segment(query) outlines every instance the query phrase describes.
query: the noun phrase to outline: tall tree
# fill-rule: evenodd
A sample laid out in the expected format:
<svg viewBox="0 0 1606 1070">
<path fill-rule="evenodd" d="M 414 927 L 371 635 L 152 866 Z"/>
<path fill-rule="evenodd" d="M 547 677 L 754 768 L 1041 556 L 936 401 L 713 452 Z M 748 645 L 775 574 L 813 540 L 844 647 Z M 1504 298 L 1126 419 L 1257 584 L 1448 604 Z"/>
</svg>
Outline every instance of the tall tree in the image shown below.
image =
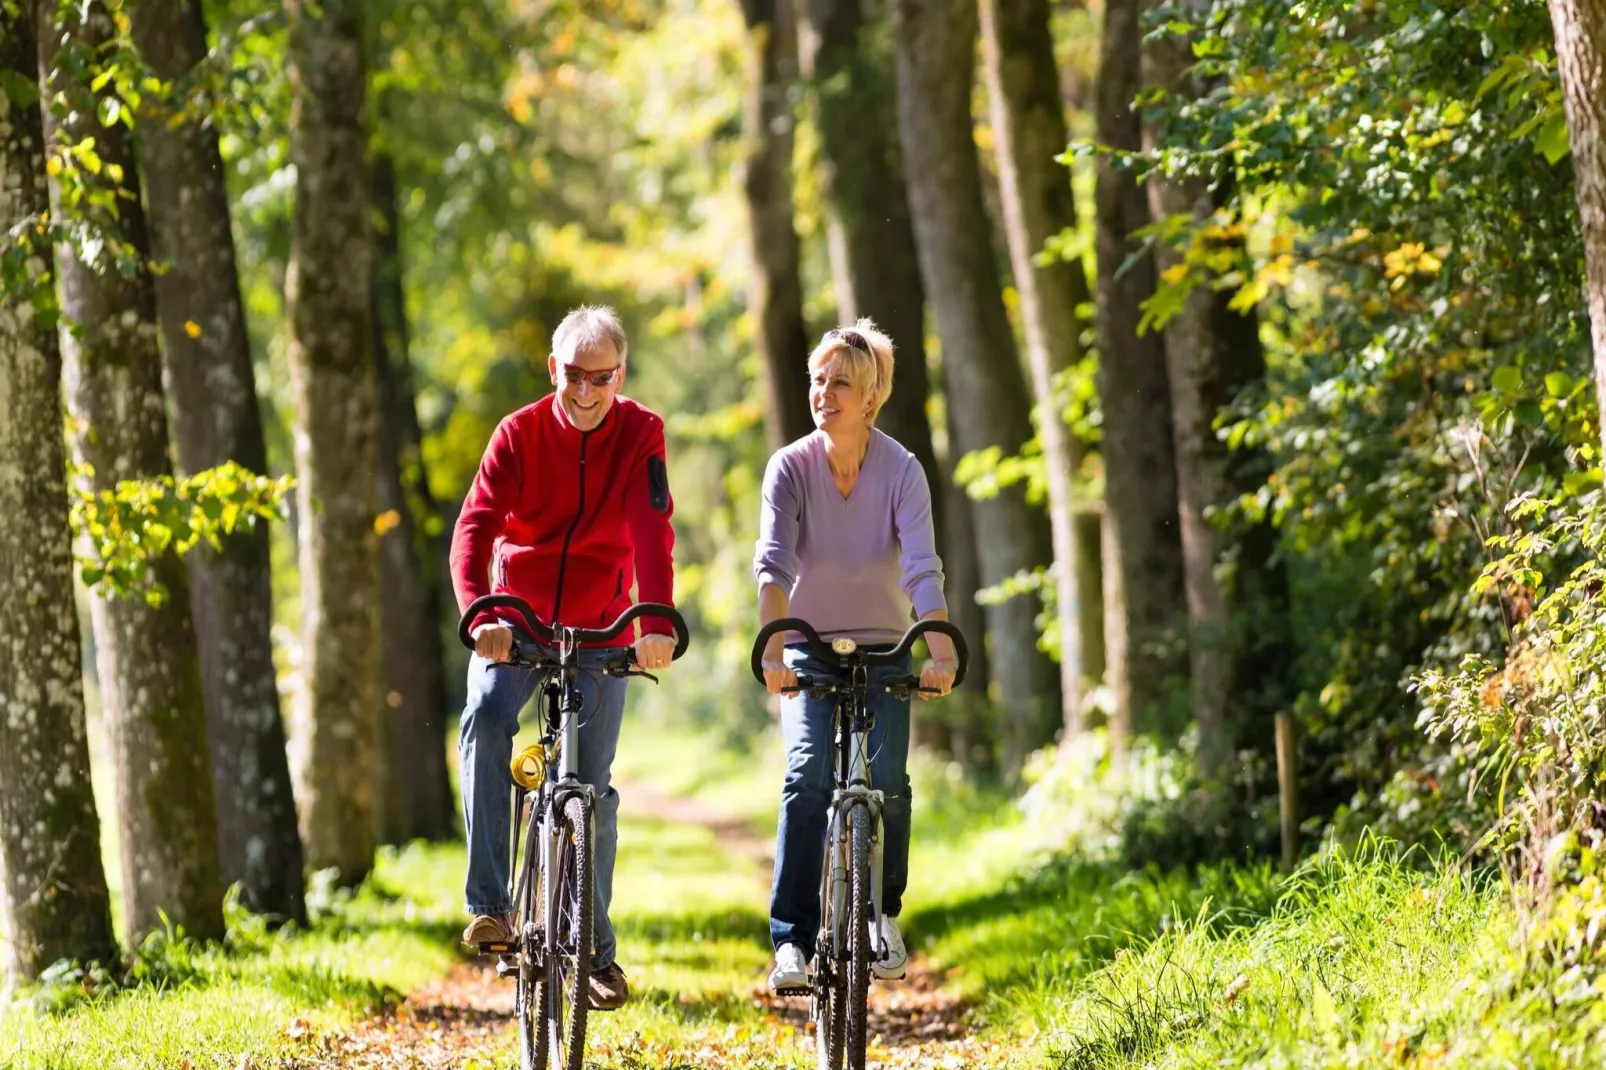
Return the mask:
<svg viewBox="0 0 1606 1070">
<path fill-rule="evenodd" d="M 200 0 L 139 0 L 128 7 L 134 43 L 164 88 L 141 96 L 142 160 L 153 255 L 164 265 L 155 285 L 181 471 L 190 474 L 233 461 L 258 474 L 267 469 L 266 449 L 240 292 L 224 173 L 215 129 L 208 121 L 212 103 L 194 76 L 207 51 L 206 26 Z M 245 904 L 261 913 L 305 920 L 303 867 L 270 634 L 273 613 L 267 528 L 257 525 L 228 537 L 220 554 L 199 547 L 190 562 L 191 602 L 200 651 L 217 813 L 224 884 L 242 883 Z"/>
<path fill-rule="evenodd" d="M 810 348 L 802 311 L 802 292 L 792 190 L 794 119 L 789 95 L 796 80 L 796 21 L 792 0 L 740 0 L 747 29 L 745 52 L 747 91 L 745 104 L 743 182 L 750 218 L 752 277 L 750 300 L 753 325 L 766 376 L 769 409 L 766 423 L 772 448 L 778 448 L 814 430 L 808 406 L 806 359 Z"/>
<path fill-rule="evenodd" d="M 379 792 L 380 838 L 388 843 L 417 838 L 443 840 L 456 834 L 456 820 L 446 763 L 446 687 L 440 626 L 441 574 L 429 537 L 419 528 L 438 512 L 427 482 L 410 364 L 395 164 L 389 152 L 378 152 L 372 161 L 375 231 L 373 298 L 374 377 L 378 411 L 377 490 L 384 530 L 380 538 L 385 694 L 380 716 L 389 720 L 388 747 L 379 761 L 390 773 Z M 383 125 L 387 117 L 381 105 L 378 119 Z"/>
<path fill-rule="evenodd" d="M 43 226 L 48 212 L 44 142 L 37 94 L 34 13 L 29 4 L 0 3 L 0 204 L 0 230 L 14 243 L 0 269 L 0 601 L 7 609 L 0 617 L 0 935 L 0 987 L 31 981 L 58 957 L 110 961 L 116 956 L 107 885 L 99 851 L 99 823 L 90 780 L 78 621 L 74 601 L 60 401 L 61 359 L 51 314 L 55 308 L 53 252 Z"/>
<path fill-rule="evenodd" d="M 1068 737 L 1083 730 L 1081 700 L 1090 666 L 1103 664 L 1103 614 L 1098 530 L 1078 524 L 1074 487 L 1083 462 L 1085 448 L 1065 423 L 1055 399 L 1054 378 L 1080 361 L 1082 322 L 1076 310 L 1090 299 L 1086 274 L 1077 260 L 1037 261 L 1049 239 L 1077 225 L 1069 171 L 1056 160 L 1068 142 L 1046 0 L 978 0 L 992 128 L 996 137 L 1001 203 L 1037 407 L 1037 423 L 1047 475 L 1061 649 L 1060 676 L 1063 723 Z"/>
<path fill-rule="evenodd" d="M 839 317 L 844 323 L 871 316 L 896 344 L 894 392 L 878 417 L 878 426 L 909 449 L 921 463 L 933 488 L 941 487 L 926 408 L 930 387 L 926 364 L 924 298 L 896 131 L 892 50 L 883 20 L 871 20 L 859 0 L 801 0 L 800 58 L 819 135 L 820 180 L 827 209 L 832 265 Z"/>
<path fill-rule="evenodd" d="M 974 0 L 895 0 L 899 126 L 922 277 L 933 306 L 940 342 L 955 456 L 995 446 L 1017 453 L 1029 435 L 1031 405 L 1004 306 L 985 207 L 971 121 L 971 92 L 977 19 Z M 1016 765 L 1028 751 L 1050 740 L 1061 721 L 1056 668 L 1038 649 L 1033 600 L 1017 596 L 986 607 L 987 657 L 1007 715 L 1006 764 Z M 1007 488 L 991 499 L 972 503 L 982 582 L 992 586 L 1051 561 L 1051 541 L 1046 517 L 1028 505 L 1020 488 Z"/>
<path fill-rule="evenodd" d="M 885 14 L 854 0 L 801 0 L 798 52 L 819 135 L 820 179 L 825 200 L 830 251 L 839 318 L 846 323 L 868 315 L 895 341 L 894 393 L 878 417 L 878 426 L 916 455 L 925 470 L 936 501 L 938 543 L 944 562 L 951 617 L 965 635 L 979 642 L 983 636 L 982 613 L 974 598 L 979 583 L 967 501 L 938 464 L 927 409 L 931 386 L 927 368 L 924 295 L 896 130 L 894 55 Z M 984 659 L 979 659 L 966 681 L 966 689 L 985 694 L 987 678 Z"/>
<path fill-rule="evenodd" d="M 1132 235 L 1151 221 L 1144 188 L 1111 155 L 1099 155 L 1096 185 L 1098 292 L 1096 334 L 1100 356 L 1099 389 L 1104 419 L 1103 452 L 1106 488 L 1106 674 L 1115 698 L 1114 732 L 1118 738 L 1132 731 L 1159 728 L 1156 717 L 1167 697 L 1168 681 L 1182 678 L 1187 668 L 1171 651 L 1173 637 L 1186 621 L 1170 396 L 1163 340 L 1155 332 L 1140 336 L 1141 304 L 1153 294 L 1156 276 L 1153 258 Z M 1136 152 L 1142 148 L 1141 119 L 1131 105 L 1140 87 L 1140 0 L 1106 0 L 1096 101 L 1097 139 L 1115 151 Z"/>
<path fill-rule="evenodd" d="M 375 720 L 381 700 L 379 557 L 376 542 L 376 422 L 371 342 L 371 192 L 367 167 L 366 78 L 362 0 L 287 0 L 290 80 L 292 88 L 291 155 L 297 174 L 290 255 L 287 270 L 288 353 L 295 404 L 303 652 L 302 679 L 295 701 L 293 764 L 309 866 L 336 869 L 341 883 L 356 884 L 371 870 L 374 845 Z"/>
<path fill-rule="evenodd" d="M 1602 439 L 1606 443 L 1606 0 L 1549 0 L 1564 106 L 1569 131 L 1576 196 L 1584 239 L 1587 282 L 1587 303 L 1591 326 L 1594 374 Z"/>
<path fill-rule="evenodd" d="M 1225 531 L 1206 518 L 1207 511 L 1228 504 L 1261 483 L 1247 477 L 1264 469 L 1248 447 L 1234 457 L 1215 433 L 1215 421 L 1245 386 L 1263 376 L 1265 368 L 1255 311 L 1240 312 L 1229 307 L 1231 295 L 1204 284 L 1193 289 L 1163 330 L 1171 395 L 1180 529 L 1186 594 L 1192 713 L 1198 730 L 1197 772 L 1206 780 L 1220 778 L 1235 747 L 1229 709 L 1248 715 L 1264 703 L 1251 699 L 1250 691 L 1269 699 L 1267 668 L 1275 670 L 1278 660 L 1261 657 L 1266 642 L 1287 634 L 1286 621 L 1275 620 L 1287 603 L 1286 580 L 1271 560 L 1275 542 L 1267 521 Z M 1192 74 L 1193 57 L 1187 36 L 1172 33 L 1148 39 L 1143 49 L 1144 81 L 1179 100 L 1193 100 L 1205 89 Z M 1205 176 L 1161 174 L 1150 180 L 1149 194 L 1154 218 L 1182 217 L 1202 226 L 1218 206 Z M 1162 246 L 1158 267 L 1162 272 L 1181 261 L 1181 253 Z M 1196 15 L 1207 13 L 1211 0 L 1192 0 Z M 1245 614 L 1259 615 L 1258 627 L 1245 628 Z M 1163 131 L 1150 127 L 1150 143 L 1163 141 Z M 1225 558 L 1234 562 L 1230 575 L 1219 566 Z M 1270 745 L 1269 719 L 1261 743 Z"/>
<path fill-rule="evenodd" d="M 39 0 L 37 61 L 46 96 L 45 127 L 51 151 L 64 157 L 91 138 L 99 170 L 85 166 L 80 151 L 50 184 L 52 215 L 81 221 L 98 236 L 91 243 L 61 245 L 57 252 L 63 319 L 60 334 L 75 460 L 91 467 L 90 489 L 111 492 L 119 482 L 172 475 L 149 260 L 151 256 L 137 173 L 126 126 L 99 118 L 116 98 L 113 81 L 93 91 L 116 31 L 103 3 L 59 5 L 53 0 Z M 140 597 L 93 596 L 92 609 L 105 718 L 115 764 L 126 923 L 131 943 L 164 925 L 163 915 L 200 939 L 221 937 L 223 930 L 216 816 L 206 738 L 206 715 L 185 565 L 171 549 L 150 563 L 152 576 L 169 594 L 156 605 Z M 100 250 L 93 263 L 84 250 Z"/>
</svg>

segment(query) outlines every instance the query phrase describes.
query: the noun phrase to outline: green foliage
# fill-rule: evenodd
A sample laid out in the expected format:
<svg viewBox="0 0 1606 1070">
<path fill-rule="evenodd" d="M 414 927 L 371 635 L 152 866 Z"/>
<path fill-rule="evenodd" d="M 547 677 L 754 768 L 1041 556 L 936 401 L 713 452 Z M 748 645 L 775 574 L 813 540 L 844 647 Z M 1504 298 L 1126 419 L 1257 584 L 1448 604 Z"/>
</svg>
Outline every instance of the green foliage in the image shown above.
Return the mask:
<svg viewBox="0 0 1606 1070">
<path fill-rule="evenodd" d="M 203 541 L 214 550 L 221 550 L 225 539 L 235 532 L 283 515 L 285 497 L 293 485 L 293 478 L 257 476 L 231 461 L 180 480 L 167 475 L 145 480 L 122 480 L 112 490 L 92 491 L 87 484 L 93 474 L 87 465 L 73 465 L 71 526 L 89 553 L 79 566 L 84 585 L 118 597 L 140 596 L 153 604 L 161 604 L 169 594 L 154 574 L 154 563 L 170 551 L 183 555 Z"/>
<path fill-rule="evenodd" d="M 1159 220 L 1146 235 L 1180 254 L 1145 311 L 1156 327 L 1199 285 L 1231 294 L 1234 308 L 1258 310 L 1269 369 L 1216 424 L 1228 447 L 1261 449 L 1273 463 L 1263 482 L 1219 517 L 1273 520 L 1292 587 L 1305 804 L 1320 815 L 1348 806 L 1350 826 L 1386 812 L 1413 836 L 1431 820 L 1463 820 L 1401 785 L 1444 783 L 1444 747 L 1423 744 L 1402 685 L 1419 665 L 1502 651 L 1507 629 L 1501 601 L 1469 585 L 1486 560 L 1485 539 L 1507 531 L 1506 503 L 1523 494 L 1582 493 L 1598 483 L 1593 404 L 1587 385 L 1587 324 L 1581 299 L 1582 253 L 1569 166 L 1555 154 L 1559 101 L 1547 11 L 1537 0 L 1514 4 L 1412 0 L 1358 5 L 1332 0 L 1222 0 L 1196 25 L 1177 4 L 1154 13 L 1149 32 L 1188 38 L 1203 94 L 1191 100 L 1150 89 L 1138 101 L 1158 133 L 1154 152 L 1124 162 L 1148 173 L 1201 180 L 1215 191 L 1212 214 Z"/>
</svg>

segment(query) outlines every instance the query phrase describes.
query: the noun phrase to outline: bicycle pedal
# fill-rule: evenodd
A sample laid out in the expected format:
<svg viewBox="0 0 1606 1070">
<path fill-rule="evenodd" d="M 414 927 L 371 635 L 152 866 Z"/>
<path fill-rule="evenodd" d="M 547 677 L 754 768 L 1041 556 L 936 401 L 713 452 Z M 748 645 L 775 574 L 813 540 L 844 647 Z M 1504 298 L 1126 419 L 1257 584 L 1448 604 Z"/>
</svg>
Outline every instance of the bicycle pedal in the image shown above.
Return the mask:
<svg viewBox="0 0 1606 1070">
<path fill-rule="evenodd" d="M 516 950 L 516 944 L 511 942 L 498 941 L 496 942 L 482 942 L 478 944 L 479 953 L 483 955 L 495 954 L 500 955 L 510 954 Z"/>
<path fill-rule="evenodd" d="M 786 997 L 807 996 L 812 995 L 812 990 L 809 986 L 804 985 L 800 986 L 792 986 L 780 987 L 771 991 L 773 995 Z"/>
</svg>

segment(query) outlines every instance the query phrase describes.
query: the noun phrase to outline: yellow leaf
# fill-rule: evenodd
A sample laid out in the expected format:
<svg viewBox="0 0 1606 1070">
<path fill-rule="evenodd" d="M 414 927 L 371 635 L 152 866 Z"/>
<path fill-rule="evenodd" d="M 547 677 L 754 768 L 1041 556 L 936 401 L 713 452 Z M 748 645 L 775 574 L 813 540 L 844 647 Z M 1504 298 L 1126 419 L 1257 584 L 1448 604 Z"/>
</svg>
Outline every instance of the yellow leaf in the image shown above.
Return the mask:
<svg viewBox="0 0 1606 1070">
<path fill-rule="evenodd" d="M 1169 285 L 1175 285 L 1180 283 L 1186 278 L 1188 269 L 1186 263 L 1178 263 L 1172 265 L 1164 270 L 1161 275 L 1161 281 Z"/>
<path fill-rule="evenodd" d="M 400 512 L 394 508 L 378 515 L 374 521 L 374 529 L 377 534 L 382 536 L 399 525 L 401 521 Z"/>
<path fill-rule="evenodd" d="M 63 166 L 59 157 L 53 155 L 47 161 L 46 165 L 47 173 L 51 176 L 59 176 L 62 172 Z"/>
<path fill-rule="evenodd" d="M 202 333 L 201 327 L 192 320 L 188 320 L 183 324 L 185 333 L 192 339 L 198 339 Z"/>
</svg>

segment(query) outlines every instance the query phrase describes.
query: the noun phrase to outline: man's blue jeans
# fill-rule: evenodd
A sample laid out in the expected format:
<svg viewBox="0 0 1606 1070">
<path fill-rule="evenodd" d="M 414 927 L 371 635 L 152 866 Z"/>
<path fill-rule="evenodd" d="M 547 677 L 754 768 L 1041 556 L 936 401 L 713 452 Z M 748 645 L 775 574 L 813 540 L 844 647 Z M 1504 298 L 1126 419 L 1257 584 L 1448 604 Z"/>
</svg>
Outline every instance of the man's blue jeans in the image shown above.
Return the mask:
<svg viewBox="0 0 1606 1070">
<path fill-rule="evenodd" d="M 821 921 L 820 892 L 829 810 L 834 789 L 833 728 L 835 694 L 819 698 L 802 693 L 782 700 L 781 724 L 788 760 L 780 808 L 777 854 L 772 892 L 770 929 L 773 947 L 795 944 L 806 958 L 812 958 Z M 882 908 L 884 914 L 897 916 L 908 879 L 911 790 L 907 767 L 910 733 L 910 702 L 872 691 L 867 700 L 875 722 L 869 737 L 872 787 L 885 793 L 882 820 L 883 857 Z M 785 663 L 801 675 L 832 677 L 840 672 L 812 656 L 804 646 L 786 648 Z M 892 675 L 908 674 L 911 666 L 907 659 L 900 665 L 877 667 L 868 674 L 872 686 Z"/>
<path fill-rule="evenodd" d="M 509 801 L 512 784 L 509 766 L 520 711 L 540 681 L 541 673 L 514 667 L 492 668 L 491 661 L 472 655 L 467 678 L 468 700 L 459 731 L 460 779 L 467 834 L 468 867 L 465 890 L 467 911 L 474 915 L 511 912 L 508 891 Z M 616 753 L 624 707 L 627 681 L 605 675 L 595 667 L 613 650 L 587 649 L 580 651 L 580 686 L 584 701 L 581 714 L 579 778 L 595 788 L 595 966 L 601 968 L 613 962 L 617 943 L 608 915 L 616 853 L 619 798 L 611 783 L 611 765 Z M 535 712 L 544 719 L 544 706 Z"/>
</svg>

